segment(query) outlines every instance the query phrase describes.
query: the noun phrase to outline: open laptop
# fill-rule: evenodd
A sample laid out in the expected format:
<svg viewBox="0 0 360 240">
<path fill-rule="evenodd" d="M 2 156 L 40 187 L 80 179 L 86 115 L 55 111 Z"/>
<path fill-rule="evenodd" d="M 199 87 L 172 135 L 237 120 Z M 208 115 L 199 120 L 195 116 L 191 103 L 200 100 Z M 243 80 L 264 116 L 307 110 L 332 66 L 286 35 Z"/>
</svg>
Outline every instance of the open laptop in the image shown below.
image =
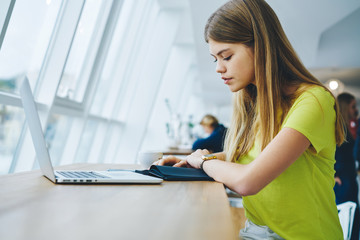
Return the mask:
<svg viewBox="0 0 360 240">
<path fill-rule="evenodd" d="M 54 171 L 41 126 L 40 120 L 28 79 L 25 76 L 23 82 L 20 88 L 20 93 L 26 119 L 28 123 L 39 165 L 44 176 L 55 183 L 75 183 L 79 184 L 100 183 L 135 183 L 158 184 L 162 182 L 162 179 L 140 174 L 130 170 L 118 171 L 111 171 L 71 170 L 64 170 Z"/>
</svg>

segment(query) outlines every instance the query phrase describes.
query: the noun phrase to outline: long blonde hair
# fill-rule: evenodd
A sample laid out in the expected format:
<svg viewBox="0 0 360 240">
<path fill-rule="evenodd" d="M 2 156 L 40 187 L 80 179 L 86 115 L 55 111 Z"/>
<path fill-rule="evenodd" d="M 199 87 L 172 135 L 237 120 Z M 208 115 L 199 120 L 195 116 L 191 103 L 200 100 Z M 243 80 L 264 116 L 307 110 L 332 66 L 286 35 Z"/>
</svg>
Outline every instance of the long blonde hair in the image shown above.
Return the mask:
<svg viewBox="0 0 360 240">
<path fill-rule="evenodd" d="M 279 131 L 282 123 L 294 100 L 308 89 L 314 86 L 320 86 L 327 90 L 304 66 L 299 59 L 286 36 L 276 15 L 269 5 L 264 0 L 233 0 L 226 3 L 210 16 L 205 28 L 205 38 L 207 42 L 211 39 L 218 42 L 233 43 L 241 43 L 253 48 L 254 54 L 255 78 L 255 85 L 250 85 L 234 94 L 233 103 L 233 113 L 230 127 L 227 133 L 225 141 L 225 150 L 228 161 L 234 161 L 240 156 L 247 153 L 253 145 L 256 137 L 260 137 L 261 150 L 263 150 Z M 341 144 L 344 139 L 343 121 L 339 112 L 337 103 L 335 103 L 336 119 L 336 144 Z M 295 92 L 289 95 L 284 92 L 287 87 L 296 88 Z"/>
</svg>

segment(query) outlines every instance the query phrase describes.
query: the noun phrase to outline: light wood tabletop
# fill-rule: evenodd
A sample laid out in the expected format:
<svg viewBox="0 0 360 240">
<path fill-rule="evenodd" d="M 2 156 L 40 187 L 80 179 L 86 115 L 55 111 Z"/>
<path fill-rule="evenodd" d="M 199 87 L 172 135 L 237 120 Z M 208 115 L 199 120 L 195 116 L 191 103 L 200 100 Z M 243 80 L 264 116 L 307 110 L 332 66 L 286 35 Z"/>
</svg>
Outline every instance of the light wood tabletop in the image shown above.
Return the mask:
<svg viewBox="0 0 360 240">
<path fill-rule="evenodd" d="M 166 149 L 162 151 L 159 152 L 163 152 L 164 155 L 181 155 L 185 156 L 189 155 L 195 151 L 191 149 Z"/>
<path fill-rule="evenodd" d="M 216 182 L 199 181 L 187 182 L 171 182 L 165 181 L 159 185 L 120 184 L 92 185 L 66 185 L 54 184 L 41 175 L 41 171 L 27 172 L 0 176 L 0 239 L 10 240 L 15 239 L 78 239 L 115 239 L 119 240 L 140 239 L 174 240 L 179 239 L 193 240 L 212 239 L 236 239 L 229 203 L 223 185 Z M 104 170 L 110 168 L 137 168 L 133 165 L 77 164 L 60 167 L 56 169 L 91 169 Z"/>
</svg>

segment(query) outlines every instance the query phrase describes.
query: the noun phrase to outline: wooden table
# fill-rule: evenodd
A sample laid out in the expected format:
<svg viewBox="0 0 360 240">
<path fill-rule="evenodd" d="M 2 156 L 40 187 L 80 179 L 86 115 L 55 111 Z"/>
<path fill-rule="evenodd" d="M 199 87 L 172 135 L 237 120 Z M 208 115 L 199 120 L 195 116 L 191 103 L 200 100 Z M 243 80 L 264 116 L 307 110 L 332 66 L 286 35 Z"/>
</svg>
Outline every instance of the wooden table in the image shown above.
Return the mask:
<svg viewBox="0 0 360 240">
<path fill-rule="evenodd" d="M 0 176 L 0 238 L 5 240 L 20 239 L 38 240 L 47 239 L 75 239 L 79 240 L 100 239 L 111 239 L 122 240 L 141 239 L 172 240 L 181 239 L 185 240 L 220 239 L 237 239 L 232 221 L 229 204 L 223 185 L 215 182 L 164 182 L 160 185 L 62 185 L 54 184 L 48 180 L 38 171 L 20 173 Z M 78 164 L 61 167 L 57 169 L 93 169 L 104 170 L 110 168 L 134 168 L 134 166 L 124 165 L 100 165 Z"/>
</svg>

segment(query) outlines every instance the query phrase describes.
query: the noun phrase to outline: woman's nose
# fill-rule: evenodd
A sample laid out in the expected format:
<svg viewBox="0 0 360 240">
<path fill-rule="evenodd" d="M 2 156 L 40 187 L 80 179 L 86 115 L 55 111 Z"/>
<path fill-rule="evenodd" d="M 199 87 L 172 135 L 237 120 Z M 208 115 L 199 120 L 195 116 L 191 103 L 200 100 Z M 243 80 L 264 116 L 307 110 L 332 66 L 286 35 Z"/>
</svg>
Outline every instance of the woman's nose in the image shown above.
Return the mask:
<svg viewBox="0 0 360 240">
<path fill-rule="evenodd" d="M 221 63 L 218 61 L 216 67 L 216 72 L 219 73 L 224 73 L 226 70 L 225 66 Z"/>
</svg>

